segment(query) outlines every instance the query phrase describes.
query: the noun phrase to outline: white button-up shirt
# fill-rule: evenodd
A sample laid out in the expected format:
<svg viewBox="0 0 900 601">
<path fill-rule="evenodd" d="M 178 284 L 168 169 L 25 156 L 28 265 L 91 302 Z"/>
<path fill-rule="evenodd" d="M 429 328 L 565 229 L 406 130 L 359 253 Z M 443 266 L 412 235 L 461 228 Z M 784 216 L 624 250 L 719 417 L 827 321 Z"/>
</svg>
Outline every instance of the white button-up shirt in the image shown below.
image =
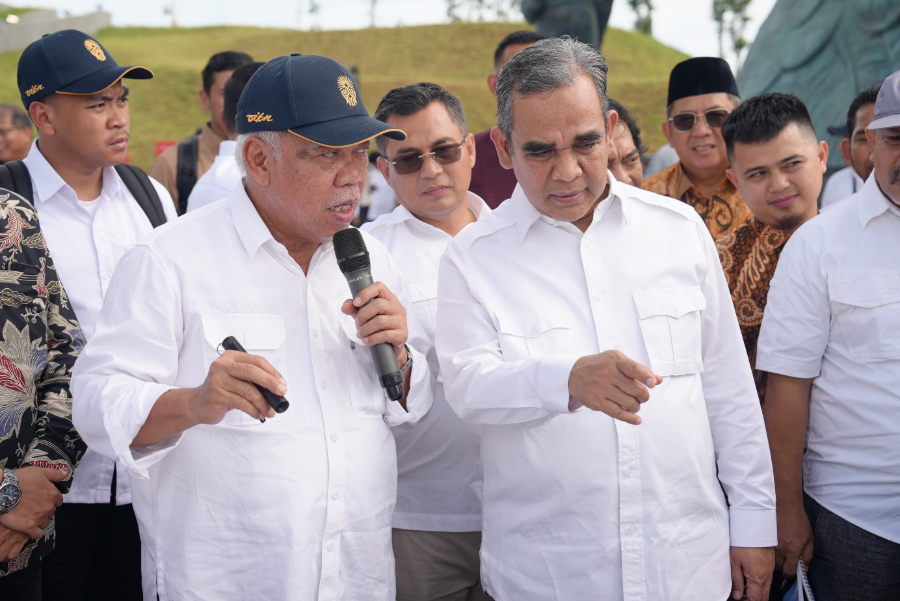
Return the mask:
<svg viewBox="0 0 900 601">
<path fill-rule="evenodd" d="M 187 204 L 187 212 L 192 211 L 217 201 L 227 198 L 230 194 L 233 188 L 241 183 L 241 176 L 236 162 L 235 155 L 236 142 L 232 140 L 220 141 L 219 153 L 215 158 L 212 165 L 197 181 L 189 196 Z"/>
<path fill-rule="evenodd" d="M 390 523 L 396 496 L 396 452 L 389 425 L 412 424 L 423 416 L 433 403 L 433 379 L 424 355 L 415 350 L 430 346 L 410 310 L 408 318 L 413 361 L 408 413 L 385 395 L 375 374 L 370 352 L 357 337 L 354 319 L 341 313 L 341 305 L 350 295 L 330 242 L 319 246 L 305 275 L 282 244 L 275 241 L 242 187 L 237 187 L 228 200 L 191 213 L 156 231 L 123 258 L 111 284 L 93 339 L 78 361 L 73 378 L 74 422 L 86 441 L 102 454 L 124 461 L 132 475 L 133 501 L 142 537 L 144 597 L 148 600 L 225 599 L 258 600 L 394 600 L 395 589 Z M 263 422 L 233 409 L 219 425 L 200 425 L 148 449 L 130 446 L 159 396 L 174 387 L 195 387 L 203 383 L 222 339 L 234 335 L 249 352 L 263 356 L 287 379 L 289 410 Z M 383 282 L 409 307 L 410 293 L 385 247 L 365 233 L 374 277 Z"/>
<path fill-rule="evenodd" d="M 773 475 L 763 419 L 730 296 L 712 238 L 694 209 L 682 203 L 615 182 L 610 174 L 610 196 L 598 205 L 587 231 L 539 214 L 518 185 L 512 196 L 484 220 L 469 226 L 450 243 L 440 266 L 436 344 L 449 404 L 465 419 L 483 425 L 484 515 L 481 556 L 484 587 L 498 601 L 723 600 L 731 591 L 729 546 L 766 547 L 777 543 Z M 569 411 L 568 378 L 576 359 L 615 348 L 664 377 L 641 410 L 642 424 L 635 427 L 593 410 Z"/>
<path fill-rule="evenodd" d="M 789 240 L 781 256 L 771 284 L 760 334 L 757 356 L 757 369 L 798 378 L 813 378 L 809 402 L 809 421 L 803 475 L 805 491 L 824 507 L 861 528 L 900 544 L 900 317 L 900 212 L 883 196 L 873 173 L 859 193 L 804 224 Z"/>
<path fill-rule="evenodd" d="M 480 460 L 480 427 L 462 421 L 448 405 L 444 396 L 443 384 L 439 377 L 432 411 L 415 429 L 394 429 L 398 460 L 398 495 L 393 521 L 393 527 L 414 530 L 450 532 L 481 531 L 481 498 L 482 478 Z M 401 206 L 362 228 L 384 243 L 402 270 L 411 290 L 413 311 L 433 341 L 437 308 L 438 272 L 440 258 L 452 238 L 449 234 L 416 218 L 407 208 Z M 490 209 L 482 199 L 470 192 L 466 203 L 478 221 L 490 214 Z M 428 354 L 428 361 L 434 372 L 439 373 L 437 356 L 433 349 Z"/>
<path fill-rule="evenodd" d="M 75 192 L 58 174 L 41 153 L 35 140 L 24 162 L 32 179 L 34 203 L 40 214 L 41 228 L 60 278 L 87 340 L 91 340 L 97 315 L 101 309 L 114 269 L 124 253 L 153 230 L 151 223 L 113 168 L 104 169 L 101 196 L 90 202 L 80 202 Z M 69 493 L 64 496 L 67 503 L 110 503 L 114 468 L 116 472 L 116 505 L 131 503 L 131 491 L 126 468 L 88 448 L 79 465 Z M 172 198 L 162 185 L 151 179 L 168 220 L 177 218 Z"/>
</svg>

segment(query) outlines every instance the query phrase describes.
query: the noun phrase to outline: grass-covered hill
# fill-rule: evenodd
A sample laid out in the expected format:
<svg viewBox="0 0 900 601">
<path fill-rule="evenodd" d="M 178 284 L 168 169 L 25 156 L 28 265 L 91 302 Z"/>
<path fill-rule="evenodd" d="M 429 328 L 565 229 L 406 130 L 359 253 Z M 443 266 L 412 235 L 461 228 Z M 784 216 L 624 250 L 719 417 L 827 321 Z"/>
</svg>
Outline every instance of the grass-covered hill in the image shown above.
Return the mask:
<svg viewBox="0 0 900 601">
<path fill-rule="evenodd" d="M 373 113 L 381 97 L 394 86 L 429 80 L 444 86 L 460 98 L 466 110 L 471 132 L 478 132 L 494 124 L 495 105 L 486 85 L 486 78 L 493 68 L 493 52 L 498 42 L 507 34 L 528 25 L 512 23 L 477 23 L 337 31 L 304 31 L 242 27 L 218 27 L 187 29 L 137 28 L 109 28 L 96 36 L 121 64 L 142 64 L 152 69 L 157 77 L 149 81 L 130 80 L 132 101 L 131 162 L 146 169 L 153 163 L 155 140 L 180 139 L 189 135 L 206 120 L 197 96 L 201 85 L 200 72 L 211 54 L 230 49 L 246 51 L 259 61 L 294 52 L 329 56 L 348 66 L 355 64 L 359 71 L 359 83 L 365 106 Z M 673 65 L 687 57 L 643 34 L 612 29 L 607 32 L 603 50 L 610 66 L 610 95 L 621 101 L 636 115 L 648 147 L 653 151 L 664 142 L 659 126 L 664 117 L 668 75 Z M 19 52 L 1 53 L 0 59 L 0 101 L 20 102 L 15 80 Z"/>
</svg>

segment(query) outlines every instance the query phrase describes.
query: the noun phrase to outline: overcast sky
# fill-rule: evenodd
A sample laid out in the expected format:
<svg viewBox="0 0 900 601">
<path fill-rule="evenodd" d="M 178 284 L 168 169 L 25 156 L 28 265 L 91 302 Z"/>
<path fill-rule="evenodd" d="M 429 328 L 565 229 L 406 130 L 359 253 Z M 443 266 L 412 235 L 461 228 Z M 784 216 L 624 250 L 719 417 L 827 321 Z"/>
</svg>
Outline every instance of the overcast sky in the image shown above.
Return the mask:
<svg viewBox="0 0 900 601">
<path fill-rule="evenodd" d="M 189 27 L 221 24 L 303 28 L 348 29 L 367 27 L 370 23 L 369 0 L 317 0 L 321 10 L 315 15 L 308 14 L 309 0 L 100 0 L 101 7 L 112 13 L 114 25 L 169 26 L 171 18 L 163 13 L 166 6 L 173 6 L 179 25 Z M 653 15 L 654 37 L 692 56 L 718 55 L 718 48 L 716 29 L 711 17 L 711 0 L 657 0 Z M 376 25 L 383 27 L 447 22 L 446 0 L 377 0 Z M 18 6 L 42 6 L 76 14 L 92 11 L 98 6 L 97 0 L 0 0 L 3 3 Z M 776 0 L 752 0 L 749 11 L 752 18 L 746 37 L 752 40 L 758 28 L 770 11 Z M 615 0 L 611 20 L 612 26 L 630 30 L 633 26 L 634 14 L 626 0 Z"/>
</svg>

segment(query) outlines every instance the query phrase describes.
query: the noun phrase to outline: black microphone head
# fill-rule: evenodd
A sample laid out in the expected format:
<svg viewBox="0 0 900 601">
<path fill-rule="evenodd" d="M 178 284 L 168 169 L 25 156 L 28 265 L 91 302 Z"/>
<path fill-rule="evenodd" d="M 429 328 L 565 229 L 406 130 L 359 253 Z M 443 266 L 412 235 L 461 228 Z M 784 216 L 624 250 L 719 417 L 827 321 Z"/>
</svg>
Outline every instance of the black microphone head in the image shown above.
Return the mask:
<svg viewBox="0 0 900 601">
<path fill-rule="evenodd" d="M 339 231 L 333 235 L 333 244 L 335 253 L 339 267 L 343 273 L 347 273 L 370 267 L 370 261 L 366 246 L 361 233 L 357 228 L 350 227 L 346 229 Z"/>
</svg>

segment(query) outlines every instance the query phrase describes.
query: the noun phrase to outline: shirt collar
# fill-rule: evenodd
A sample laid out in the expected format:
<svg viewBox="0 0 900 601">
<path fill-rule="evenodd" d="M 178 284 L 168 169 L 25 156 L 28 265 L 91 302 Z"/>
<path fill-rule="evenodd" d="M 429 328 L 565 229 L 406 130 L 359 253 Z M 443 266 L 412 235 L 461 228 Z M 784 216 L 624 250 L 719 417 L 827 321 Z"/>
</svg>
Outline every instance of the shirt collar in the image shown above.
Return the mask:
<svg viewBox="0 0 900 601">
<path fill-rule="evenodd" d="M 37 200 L 41 203 L 48 201 L 64 189 L 71 190 L 73 198 L 78 198 L 74 191 L 61 177 L 44 157 L 38 146 L 38 140 L 35 139 L 27 156 L 23 162 L 27 168 L 35 189 Z M 105 167 L 102 174 L 102 187 L 100 197 L 111 197 L 118 193 L 124 185 L 113 167 Z"/>
<path fill-rule="evenodd" d="M 877 183 L 874 170 L 859 193 L 858 210 L 859 223 L 861 228 L 865 229 L 869 222 L 873 219 L 888 211 L 890 202 L 882 192 Z"/>
<path fill-rule="evenodd" d="M 407 221 L 419 221 L 415 215 L 404 206 L 400 204 L 390 213 L 383 218 L 383 222 L 387 225 L 395 225 Z M 480 196 L 472 192 L 468 192 L 467 199 L 467 206 L 473 213 L 478 221 L 484 218 L 491 212 L 490 208 Z"/>
<path fill-rule="evenodd" d="M 238 185 L 233 189 L 229 199 L 231 213 L 235 228 L 248 255 L 254 257 L 261 246 L 269 240 L 274 240 L 273 236 L 261 218 L 253 203 L 247 194 L 243 185 Z"/>
<path fill-rule="evenodd" d="M 536 221 L 544 217 L 530 202 L 519 184 L 517 184 L 510 199 L 503 204 L 512 204 L 512 218 L 516 224 L 518 243 L 522 244 L 527 233 Z M 607 198 L 600 202 L 595 209 L 592 225 L 604 214 L 617 198 L 621 201 L 628 195 L 624 194 L 627 189 L 624 184 L 618 182 L 609 170 L 608 173 L 609 192 Z M 623 214 L 627 225 L 628 217 L 627 203 L 622 202 Z"/>
<path fill-rule="evenodd" d="M 219 149 L 218 156 L 229 156 L 234 157 L 236 145 L 236 141 L 232 140 L 223 140 L 219 145 Z"/>
</svg>

